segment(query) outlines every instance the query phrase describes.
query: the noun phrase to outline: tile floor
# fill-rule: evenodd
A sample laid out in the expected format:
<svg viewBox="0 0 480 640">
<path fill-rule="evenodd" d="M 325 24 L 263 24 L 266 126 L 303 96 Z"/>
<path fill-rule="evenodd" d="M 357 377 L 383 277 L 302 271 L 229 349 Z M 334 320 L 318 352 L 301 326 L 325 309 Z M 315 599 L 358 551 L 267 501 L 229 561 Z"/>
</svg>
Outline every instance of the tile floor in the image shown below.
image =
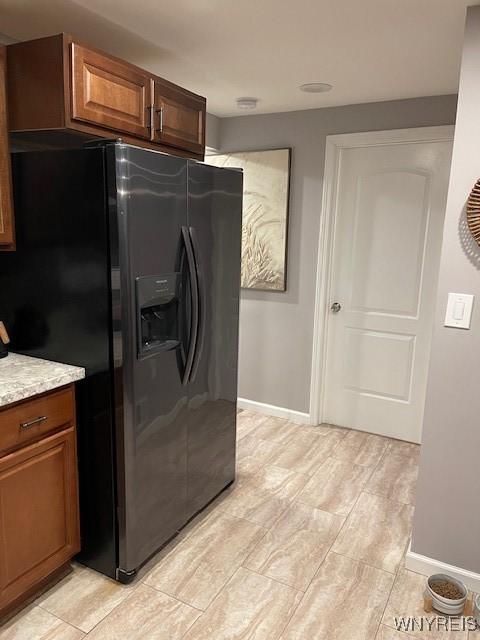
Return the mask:
<svg viewBox="0 0 480 640">
<path fill-rule="evenodd" d="M 423 577 L 404 569 L 404 557 L 410 535 L 418 460 L 418 447 L 373 435 L 327 426 L 309 427 L 244 411 L 238 415 L 238 480 L 145 567 L 134 585 L 123 586 L 76 564 L 73 573 L 0 629 L 0 640 L 234 640 L 399 640 L 411 637 L 393 629 L 395 615 L 422 615 Z M 469 637 L 465 632 L 429 632 L 411 636 L 445 639 Z"/>
</svg>

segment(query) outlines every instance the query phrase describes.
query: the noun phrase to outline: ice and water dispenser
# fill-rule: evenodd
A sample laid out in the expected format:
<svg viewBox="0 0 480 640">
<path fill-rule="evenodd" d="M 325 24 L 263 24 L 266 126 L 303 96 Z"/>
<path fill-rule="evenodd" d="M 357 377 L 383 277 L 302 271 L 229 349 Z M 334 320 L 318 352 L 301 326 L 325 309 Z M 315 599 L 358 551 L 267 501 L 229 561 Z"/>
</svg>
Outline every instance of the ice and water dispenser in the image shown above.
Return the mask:
<svg viewBox="0 0 480 640">
<path fill-rule="evenodd" d="M 138 357 L 144 357 L 156 352 L 168 350 L 175 348 L 179 345 L 179 312 L 181 281 L 180 273 L 171 273 L 162 275 L 141 277 L 136 279 L 137 325 Z"/>
</svg>

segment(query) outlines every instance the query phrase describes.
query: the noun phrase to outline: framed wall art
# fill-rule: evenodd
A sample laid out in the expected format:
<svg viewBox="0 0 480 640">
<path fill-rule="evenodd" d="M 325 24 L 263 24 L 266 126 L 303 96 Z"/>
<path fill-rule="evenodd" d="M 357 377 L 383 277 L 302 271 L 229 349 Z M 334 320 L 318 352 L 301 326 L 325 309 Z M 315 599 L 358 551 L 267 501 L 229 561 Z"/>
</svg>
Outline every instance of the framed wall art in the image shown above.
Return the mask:
<svg viewBox="0 0 480 640">
<path fill-rule="evenodd" d="M 242 288 L 270 291 L 286 291 L 288 221 L 291 149 L 284 149 L 238 152 L 208 156 L 205 162 L 216 166 L 242 168 L 244 175 L 242 233 L 242 260 L 241 283 Z"/>
</svg>

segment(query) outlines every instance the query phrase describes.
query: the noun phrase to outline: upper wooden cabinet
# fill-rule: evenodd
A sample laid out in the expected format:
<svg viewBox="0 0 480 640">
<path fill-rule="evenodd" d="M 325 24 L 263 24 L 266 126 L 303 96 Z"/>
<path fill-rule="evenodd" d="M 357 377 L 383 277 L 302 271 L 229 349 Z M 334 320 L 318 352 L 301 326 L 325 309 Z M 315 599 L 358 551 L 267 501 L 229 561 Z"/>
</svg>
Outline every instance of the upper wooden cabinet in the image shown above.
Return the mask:
<svg viewBox="0 0 480 640">
<path fill-rule="evenodd" d="M 170 83 L 157 79 L 154 83 L 154 140 L 177 147 L 188 149 L 197 154 L 203 154 L 205 145 L 205 100 Z"/>
<path fill-rule="evenodd" d="M 0 44 L 0 250 L 10 250 L 14 248 L 14 232 L 11 175 L 8 134 L 6 92 L 6 47 Z"/>
<path fill-rule="evenodd" d="M 74 41 L 70 36 L 63 34 L 7 46 L 10 132 L 24 132 L 55 130 L 72 131 L 89 136 L 114 137 L 120 133 L 124 141 L 202 160 L 204 155 L 206 102 L 203 98 L 124 61 Z"/>
<path fill-rule="evenodd" d="M 122 132 L 127 132 L 143 138 L 150 139 L 151 132 L 150 113 L 149 107 L 152 103 L 151 90 L 151 77 L 145 72 L 140 71 L 128 64 L 118 61 L 72 42 L 71 47 L 72 90 L 72 119 L 86 122 Z"/>
</svg>

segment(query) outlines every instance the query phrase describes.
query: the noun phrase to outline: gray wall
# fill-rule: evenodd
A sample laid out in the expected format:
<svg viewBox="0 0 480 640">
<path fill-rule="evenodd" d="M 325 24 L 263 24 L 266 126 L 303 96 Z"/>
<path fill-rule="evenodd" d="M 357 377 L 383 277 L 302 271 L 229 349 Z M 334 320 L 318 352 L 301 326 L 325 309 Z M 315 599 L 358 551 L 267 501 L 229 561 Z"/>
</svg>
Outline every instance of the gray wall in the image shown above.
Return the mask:
<svg viewBox="0 0 480 640">
<path fill-rule="evenodd" d="M 241 300 L 239 397 L 303 412 L 309 412 L 309 400 L 317 252 L 326 136 L 332 134 L 450 124 L 455 120 L 456 96 L 435 97 L 284 113 L 220 119 L 220 138 L 222 151 L 234 151 L 292 146 L 292 163 L 287 286 L 287 293 L 243 291 Z"/>
<path fill-rule="evenodd" d="M 480 510 L 478 502 L 480 494 L 479 452 L 480 444 L 480 252 L 465 228 L 464 206 L 469 193 L 480 174 L 480 6 L 468 9 L 460 84 L 458 110 L 439 279 L 437 308 L 432 346 L 416 510 L 413 533 L 412 551 L 480 574 Z M 443 323 L 448 292 L 470 293 L 476 296 L 470 330 L 444 328 Z"/>
<path fill-rule="evenodd" d="M 220 146 L 220 119 L 216 116 L 207 112 L 206 121 L 206 146 L 217 150 Z"/>
</svg>

